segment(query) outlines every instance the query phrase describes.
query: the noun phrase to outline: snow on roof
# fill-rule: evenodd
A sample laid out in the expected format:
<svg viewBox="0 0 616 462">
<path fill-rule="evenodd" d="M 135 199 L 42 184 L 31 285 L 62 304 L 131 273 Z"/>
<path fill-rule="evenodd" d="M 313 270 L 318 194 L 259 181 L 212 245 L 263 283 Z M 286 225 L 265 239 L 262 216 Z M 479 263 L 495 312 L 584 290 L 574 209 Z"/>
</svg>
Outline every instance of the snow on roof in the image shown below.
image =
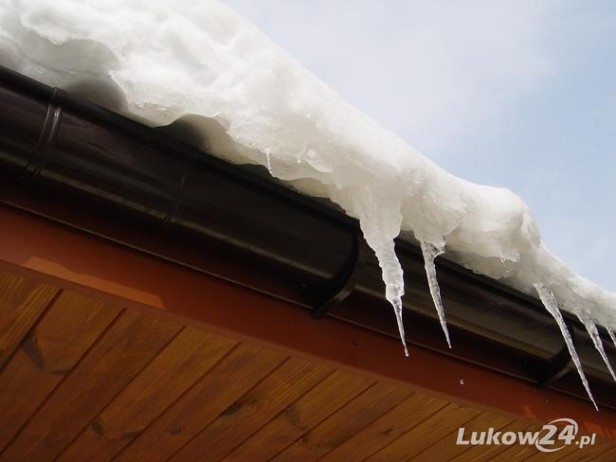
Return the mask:
<svg viewBox="0 0 616 462">
<path fill-rule="evenodd" d="M 292 57 L 274 45 L 263 33 L 216 0 L 187 1 L 119 0 L 100 2 L 89 0 L 0 0 L 0 63 L 52 86 L 104 96 L 99 100 L 114 110 L 154 126 L 165 125 L 184 118 L 207 135 L 214 122 L 225 128 L 232 144 L 209 139 L 215 153 L 237 163 L 254 163 L 266 166 L 275 177 L 287 181 L 306 194 L 327 197 L 359 220 L 365 238 L 378 257 L 386 286 L 386 296 L 396 310 L 402 335 L 401 300 L 403 293 L 403 273 L 394 251 L 394 239 L 402 232 L 411 234 L 421 243 L 432 294 L 446 330 L 433 261 L 440 252 L 471 269 L 530 293 L 536 293 L 558 321 L 561 317 L 559 308 L 578 314 L 595 340 L 596 323 L 616 329 L 616 296 L 575 274 L 544 246 L 529 208 L 517 195 L 506 189 L 473 184 L 448 173 L 393 134 L 343 100 Z"/>
</svg>

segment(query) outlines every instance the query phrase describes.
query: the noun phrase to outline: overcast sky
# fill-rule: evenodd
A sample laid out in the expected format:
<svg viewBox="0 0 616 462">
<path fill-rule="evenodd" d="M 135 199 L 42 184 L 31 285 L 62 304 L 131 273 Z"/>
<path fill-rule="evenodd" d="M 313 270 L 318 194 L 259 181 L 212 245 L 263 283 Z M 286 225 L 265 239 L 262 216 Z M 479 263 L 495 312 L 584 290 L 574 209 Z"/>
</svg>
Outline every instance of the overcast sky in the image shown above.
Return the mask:
<svg viewBox="0 0 616 462">
<path fill-rule="evenodd" d="M 345 98 L 452 173 L 474 182 L 509 187 L 531 205 L 546 245 L 567 262 L 575 271 L 616 292 L 616 2 L 609 0 L 448 0 L 223 0 L 255 24 Z"/>
</svg>

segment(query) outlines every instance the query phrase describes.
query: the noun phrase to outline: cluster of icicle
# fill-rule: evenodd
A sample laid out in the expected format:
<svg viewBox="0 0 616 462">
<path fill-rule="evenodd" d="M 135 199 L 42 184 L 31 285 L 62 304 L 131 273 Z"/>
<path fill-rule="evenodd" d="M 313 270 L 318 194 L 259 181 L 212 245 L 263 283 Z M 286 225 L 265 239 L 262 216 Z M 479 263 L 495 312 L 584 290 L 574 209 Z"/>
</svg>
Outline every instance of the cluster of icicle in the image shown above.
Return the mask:
<svg viewBox="0 0 616 462">
<path fill-rule="evenodd" d="M 534 287 L 536 292 L 548 313 L 553 317 L 561 332 L 567 348 L 587 394 L 597 411 L 599 409 L 590 388 L 570 333 L 563 316 L 558 302 L 552 291 L 541 283 L 535 283 Z M 437 251 L 430 245 L 422 242 L 421 244 L 430 291 L 446 340 L 451 349 L 451 344 L 436 276 L 434 258 L 443 252 Z M 607 355 L 596 323 L 588 311 L 581 311 L 576 314 L 586 329 L 595 347 L 599 353 L 614 381 L 616 381 L 616 375 Z M 610 337 L 616 348 L 616 336 L 611 328 L 607 328 Z M 401 317 L 397 317 L 402 335 L 404 330 L 401 324 Z M 403 337 L 404 350 L 408 357 L 408 351 Z M 397 310 L 398 302 L 394 300 L 394 306 Z"/>
<path fill-rule="evenodd" d="M 429 286 L 448 344 L 449 338 L 433 260 L 446 249 L 448 257 L 477 272 L 493 277 L 527 292 L 535 291 L 558 323 L 591 399 L 587 383 L 559 308 L 578 314 L 611 371 L 595 324 L 616 327 L 616 296 L 574 274 L 544 247 L 528 207 L 509 190 L 473 184 L 449 174 L 393 134 L 350 105 L 254 27 L 217 0 L 188 1 L 138 0 L 0 0 L 0 62 L 35 79 L 88 97 L 120 113 L 155 126 L 181 121 L 203 134 L 203 149 L 236 163 L 254 163 L 266 166 L 274 176 L 313 196 L 327 197 L 359 220 L 364 236 L 380 261 L 387 298 L 394 308 L 403 344 L 405 340 L 402 318 L 403 273 L 394 248 L 394 240 L 402 232 L 412 233 L 421 244 Z"/>
<path fill-rule="evenodd" d="M 539 282 L 532 285 L 548 313 L 553 317 L 559 328 L 576 369 L 579 375 L 585 390 L 594 406 L 598 410 L 597 404 L 591 391 L 570 333 L 561 312 L 561 308 L 551 289 Z M 447 344 L 452 349 L 451 341 L 447 327 L 444 309 L 436 276 L 435 258 L 445 252 L 426 242 L 420 242 L 429 289 Z M 616 375 L 606 353 L 597 325 L 589 311 L 576 311 L 577 316 L 586 329 L 590 338 L 600 355 L 613 379 L 616 381 Z M 405 293 L 398 291 L 394 297 L 388 298 L 395 311 L 405 355 L 409 355 L 405 339 L 404 329 L 402 321 L 401 298 Z M 616 336 L 611 328 L 606 328 L 609 335 L 616 348 Z"/>
</svg>

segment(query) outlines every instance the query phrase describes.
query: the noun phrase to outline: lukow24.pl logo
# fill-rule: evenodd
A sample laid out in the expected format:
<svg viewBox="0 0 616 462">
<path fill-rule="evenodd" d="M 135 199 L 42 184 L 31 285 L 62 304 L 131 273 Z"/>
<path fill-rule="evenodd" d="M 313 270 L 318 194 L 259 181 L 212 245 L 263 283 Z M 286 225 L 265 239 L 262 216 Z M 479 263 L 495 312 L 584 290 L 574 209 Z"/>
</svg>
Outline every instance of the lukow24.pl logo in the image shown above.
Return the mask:
<svg viewBox="0 0 616 462">
<path fill-rule="evenodd" d="M 577 439 L 578 425 L 574 420 L 566 418 L 559 418 L 545 425 L 539 430 L 535 432 L 528 432 L 498 431 L 493 428 L 480 432 L 472 431 L 469 436 L 463 427 L 458 430 L 456 445 L 511 445 L 515 444 L 526 445 L 535 445 L 540 451 L 547 452 L 555 452 L 569 445 L 575 445 L 581 448 L 588 445 L 594 445 L 596 434 L 582 436 Z"/>
</svg>

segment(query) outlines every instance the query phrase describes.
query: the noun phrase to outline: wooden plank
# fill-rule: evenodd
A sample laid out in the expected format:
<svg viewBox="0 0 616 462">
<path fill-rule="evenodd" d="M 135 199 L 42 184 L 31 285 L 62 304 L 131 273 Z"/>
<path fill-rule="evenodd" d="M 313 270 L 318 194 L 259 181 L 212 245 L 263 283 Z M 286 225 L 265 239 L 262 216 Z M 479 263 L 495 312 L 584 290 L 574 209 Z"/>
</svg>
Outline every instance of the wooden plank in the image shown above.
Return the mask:
<svg viewBox="0 0 616 462">
<path fill-rule="evenodd" d="M 428 417 L 435 413 L 447 404 L 447 402 L 436 398 L 429 397 L 420 393 L 415 393 L 393 409 L 374 422 L 368 425 L 322 458 L 320 462 L 357 461 L 362 460 L 376 452 L 402 435 Z"/>
<path fill-rule="evenodd" d="M 363 376 L 336 371 L 307 393 L 282 411 L 278 415 L 222 460 L 229 462 L 253 461 L 251 462 L 266 461 L 271 459 L 295 441 L 368 388 L 374 382 Z"/>
<path fill-rule="evenodd" d="M 62 292 L 29 335 L 22 346 L 7 364 L 0 376 L 0 407 L 2 414 L 0 421 L 0 449 L 5 447 L 32 415 L 119 313 L 119 308 L 94 299 L 70 292 Z"/>
<path fill-rule="evenodd" d="M 180 330 L 181 324 L 130 311 L 124 311 L 114 322 L 78 365 L 65 379 L 1 455 L 0 461 L 11 461 L 24 460 L 41 462 L 54 459 L 109 402 L 171 339 Z"/>
<path fill-rule="evenodd" d="M 523 461 L 526 462 L 556 462 L 572 456 L 576 462 L 585 460 L 587 461 L 594 460 L 597 453 L 596 448 L 584 448 L 580 450 L 577 446 L 567 446 L 557 451 L 550 453 L 538 451 Z M 601 449 L 605 451 L 605 448 Z"/>
<path fill-rule="evenodd" d="M 616 444 L 612 441 L 601 440 L 594 443 L 596 444 L 579 448 L 579 445 L 574 443 L 560 450 L 550 453 L 539 452 L 524 460 L 530 462 L 585 462 L 606 460 L 607 461 L 613 461 L 615 458 L 604 458 L 605 453 L 616 448 Z M 578 436 L 577 440 L 580 441 Z"/>
<path fill-rule="evenodd" d="M 110 460 L 118 453 L 219 361 L 237 342 L 233 340 L 208 334 L 194 328 L 186 328 L 152 361 L 148 365 L 88 426 L 57 460 L 62 461 L 71 461 L 86 460 L 90 462 Z"/>
<path fill-rule="evenodd" d="M 524 462 L 556 462 L 570 456 L 575 456 L 574 459 L 576 462 L 586 460 L 586 461 L 595 460 L 595 455 L 589 456 L 591 450 L 585 449 L 580 450 L 576 447 L 567 446 L 567 447 L 561 449 L 556 452 L 549 453 L 543 452 L 538 452 L 524 460 Z M 596 454 L 594 450 L 592 452 Z"/>
<path fill-rule="evenodd" d="M 60 290 L 50 285 L 37 283 L 16 275 L 0 271 L 0 370 L 14 353 L 32 326 L 50 304 Z"/>
<path fill-rule="evenodd" d="M 246 344 L 240 344 L 151 425 L 136 438 L 114 461 L 143 461 L 166 460 L 179 450 L 250 389 L 284 361 L 285 357 L 277 353 L 260 349 Z"/>
<path fill-rule="evenodd" d="M 538 451 L 523 461 L 532 462 L 555 462 L 574 455 L 574 461 L 583 460 L 594 460 L 594 456 L 589 456 L 589 454 L 596 453 L 596 448 L 584 448 L 580 450 L 576 445 L 570 445 L 554 452 L 544 452 Z"/>
<path fill-rule="evenodd" d="M 464 425 L 479 414 L 479 410 L 464 407 L 451 403 L 443 408 L 435 414 L 424 421 L 378 452 L 367 459 L 368 461 L 373 462 L 407 461 L 411 459 L 433 444 L 440 440 L 446 435 Z M 419 460 L 425 460 L 420 457 Z"/>
<path fill-rule="evenodd" d="M 504 460 L 508 460 L 521 461 L 534 455 L 544 454 L 534 446 L 528 445 L 514 445 L 507 447 L 507 449 L 499 454 L 499 456 L 504 458 Z"/>
<path fill-rule="evenodd" d="M 452 432 L 448 434 L 425 450 L 414 456 L 417 460 L 434 461 L 448 461 L 469 449 L 469 445 L 460 445 L 456 444 L 458 433 L 458 428 L 454 428 Z M 488 431 L 489 428 L 493 428 L 497 431 L 511 423 L 511 420 L 496 414 L 483 412 L 475 418 L 463 425 L 465 432 L 465 439 L 469 440 L 472 432 L 481 432 Z"/>
<path fill-rule="evenodd" d="M 277 462 L 311 462 L 317 460 L 340 445 L 361 429 L 370 424 L 399 404 L 410 395 L 410 391 L 406 388 L 395 385 L 380 383 L 376 383 L 316 427 L 298 439 L 275 458 L 273 460 Z M 324 401 L 323 405 L 328 405 Z"/>
<path fill-rule="evenodd" d="M 616 459 L 616 447 L 612 446 L 605 450 L 598 451 L 593 455 L 594 457 L 590 459 L 580 459 L 581 461 L 590 460 L 598 462 L 614 462 Z M 572 457 L 569 458 L 565 459 L 561 462 L 577 462 L 578 459 Z"/>
<path fill-rule="evenodd" d="M 328 376 L 334 370 L 296 358 L 291 358 L 280 367 L 274 371 L 259 384 L 235 402 L 225 411 L 209 426 L 174 456 L 173 460 L 185 462 L 217 462 L 248 437 L 258 430 L 277 414 Z"/>
</svg>

